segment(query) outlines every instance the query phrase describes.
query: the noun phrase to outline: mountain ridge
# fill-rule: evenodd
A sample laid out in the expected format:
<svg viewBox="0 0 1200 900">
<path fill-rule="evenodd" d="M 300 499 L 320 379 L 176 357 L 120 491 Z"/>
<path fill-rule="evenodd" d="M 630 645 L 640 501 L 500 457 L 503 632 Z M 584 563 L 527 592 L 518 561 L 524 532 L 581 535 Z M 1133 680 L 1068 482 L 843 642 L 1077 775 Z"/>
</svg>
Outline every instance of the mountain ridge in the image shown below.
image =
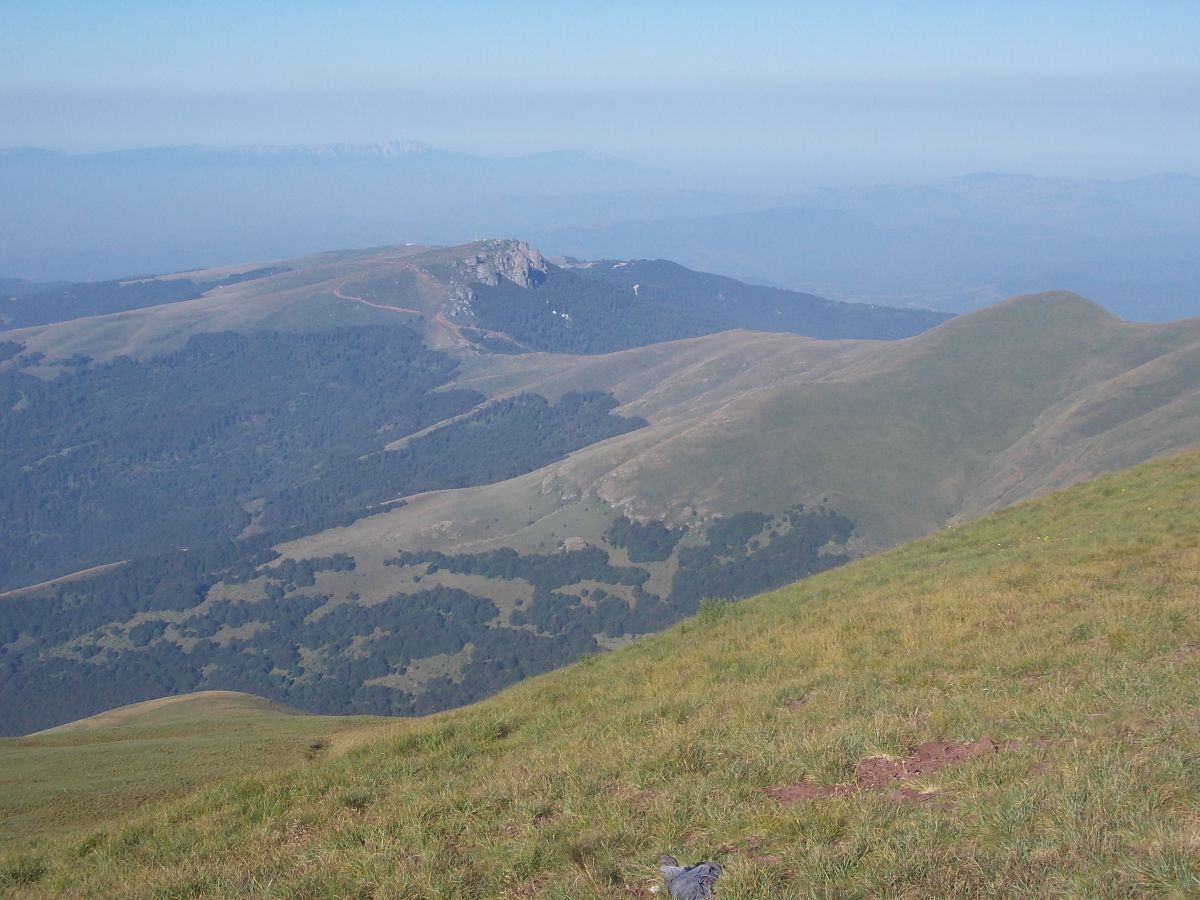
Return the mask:
<svg viewBox="0 0 1200 900">
<path fill-rule="evenodd" d="M 612 271 L 655 265 L 643 261 L 557 266 L 523 240 L 491 239 L 453 247 L 401 246 L 321 253 L 299 258 L 217 267 L 139 280 L 60 288 L 55 296 L 94 287 L 109 304 L 111 294 L 125 290 L 145 292 L 148 300 L 95 321 L 38 325 L 4 332 L 2 340 L 17 341 L 49 356 L 70 356 L 80 352 L 98 359 L 165 352 L 201 330 L 313 329 L 381 323 L 389 316 L 411 317 L 433 349 L 512 352 L 535 350 L 604 351 L 753 324 L 762 329 L 848 337 L 898 337 L 920 331 L 948 318 L 947 314 L 832 302 L 809 294 L 755 286 L 678 267 L 658 274 L 644 292 Z M 34 307 L 46 301 L 37 296 L 12 298 L 8 303 Z M 183 293 L 162 305 L 157 298 L 168 289 Z"/>
<path fill-rule="evenodd" d="M 312 330 L 314 309 L 371 317 L 374 326 L 356 331 L 254 332 L 254 295 L 273 279 L 285 286 L 311 277 L 294 271 L 222 288 L 212 298 L 181 303 L 203 327 L 205 307 L 252 322 L 242 336 L 210 336 L 170 364 L 233 353 L 218 370 L 272 374 L 259 357 L 272 347 L 284 367 L 303 348 L 308 409 L 335 383 L 328 415 L 341 415 L 351 386 L 366 391 L 354 425 L 363 444 L 274 488 L 236 491 L 218 510 L 236 541 L 185 553 L 136 558 L 120 568 L 1 603 L 0 639 L 19 651 L 22 691 L 34 696 L 55 678 L 74 684 L 71 709 L 44 710 L 64 720 L 99 710 L 97 671 L 130 702 L 172 689 L 235 688 L 321 712 L 425 712 L 469 701 L 520 678 L 632 640 L 696 610 L 705 598 L 739 598 L 1082 479 L 1199 443 L 1200 319 L 1157 326 L 1122 322 L 1079 296 L 1062 292 L 1026 296 L 898 341 L 826 341 L 789 334 L 733 331 L 591 355 L 454 351 L 417 419 L 375 408 L 381 377 L 394 353 L 377 354 L 365 334 L 415 360 L 414 310 L 445 310 L 446 290 L 423 298 L 419 282 L 351 281 L 345 268 L 358 260 L 324 258 L 318 284 L 370 302 L 276 290 L 262 296 L 269 316 L 300 305 L 296 326 Z M 169 307 L 105 317 L 128 325 L 144 317 L 145 361 L 122 361 L 118 369 L 140 380 L 162 335 L 177 341 Z M 554 459 L 528 454 L 524 431 L 539 421 L 583 435 Z M 413 481 L 427 452 L 472 460 L 467 481 Z M 424 256 L 425 268 L 449 267 L 480 286 L 477 254 L 458 250 Z M 100 618 L 67 612 L 106 608 L 141 582 L 173 585 Z M 68 359 L 58 364 L 65 387 L 94 370 Z M 10 708 L 8 729 L 52 723 Z M 241 439 L 261 449 L 287 419 Z M 242 375 L 240 389 L 288 382 Z M 425 249 L 407 248 L 385 257 L 405 263 Z M 541 272 L 525 255 L 518 278 Z M 270 409 L 293 408 L 286 389 Z M 167 457 L 155 470 L 187 472 Z M 170 539 L 163 518 L 154 539 Z M 166 545 L 197 547 L 192 536 Z"/>
</svg>

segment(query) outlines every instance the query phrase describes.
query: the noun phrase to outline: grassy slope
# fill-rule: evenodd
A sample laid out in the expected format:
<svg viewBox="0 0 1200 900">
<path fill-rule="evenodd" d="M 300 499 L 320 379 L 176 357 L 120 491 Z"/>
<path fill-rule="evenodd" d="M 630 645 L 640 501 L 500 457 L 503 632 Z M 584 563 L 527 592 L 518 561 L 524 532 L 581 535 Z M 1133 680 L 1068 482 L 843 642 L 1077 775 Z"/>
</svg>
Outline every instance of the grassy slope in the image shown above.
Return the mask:
<svg viewBox="0 0 1200 900">
<path fill-rule="evenodd" d="M 139 823 L 9 859 L 0 876 L 31 893 L 155 896 L 213 895 L 579 898 L 645 896 L 659 852 L 714 856 L 728 868 L 719 885 L 721 898 L 829 896 L 1185 896 L 1200 892 L 1200 677 L 1200 455 L 1187 455 L 1113 475 L 696 619 L 640 644 L 519 685 L 482 704 L 425 720 L 392 724 L 381 737 L 338 757 L 284 774 L 232 780 L 150 814 Z M 858 759 L 934 738 L 971 740 L 983 733 L 1019 744 L 920 783 L 939 792 L 938 802 L 900 805 L 874 793 L 783 807 L 763 794 L 766 787 L 803 780 L 845 781 Z"/>
<path fill-rule="evenodd" d="M 395 315 L 334 296 L 337 288 L 358 276 L 365 266 L 380 274 L 404 268 L 407 258 L 420 249 L 399 247 L 376 250 L 330 252 L 276 262 L 289 270 L 278 274 L 213 290 L 197 299 L 5 332 L 5 339 L 23 342 L 28 350 L 44 353 L 49 361 L 81 353 L 101 361 L 124 355 L 143 359 L 175 350 L 196 334 L 223 331 L 250 331 L 268 329 L 305 332 L 331 327 L 380 325 L 395 320 Z M 198 280 L 222 277 L 226 269 L 210 269 L 181 275 Z"/>
<path fill-rule="evenodd" d="M 162 726 L 206 720 L 223 720 L 298 715 L 304 715 L 301 711 L 262 697 L 236 691 L 202 691 L 179 696 L 161 698 L 122 706 L 82 719 L 48 729 L 29 737 L 130 728 Z"/>
<path fill-rule="evenodd" d="M 381 601 L 412 585 L 411 574 L 383 564 L 399 548 L 479 551 L 507 545 L 525 552 L 550 552 L 569 536 L 599 544 L 608 525 L 621 512 L 696 525 L 708 517 L 749 509 L 777 512 L 800 501 L 810 505 L 825 501 L 857 522 L 853 552 L 872 552 L 1064 485 L 1200 443 L 1200 320 L 1158 326 L 1123 323 L 1076 295 L 1061 293 L 1018 298 L 902 342 L 828 341 L 740 331 L 592 357 L 545 354 L 466 357 L 458 384 L 494 396 L 531 390 L 553 397 L 568 389 L 612 390 L 622 402 L 619 413 L 645 416 L 652 425 L 584 449 L 558 463 L 502 483 L 422 495 L 401 508 L 282 545 L 280 551 L 295 558 L 350 553 L 358 563 L 354 571 L 321 573 L 315 589 L 339 600 Z M 218 291 L 191 304 L 217 317 L 302 314 L 308 307 L 279 285 L 290 278 L 321 285 L 329 315 L 378 312 L 332 295 L 341 284 L 353 293 L 365 268 L 406 265 L 406 250 L 360 257 L 316 256 L 294 271 Z M 438 574 L 424 583 L 465 588 L 495 600 L 506 612 L 526 585 Z M 153 320 L 135 335 L 141 350 L 178 337 Z M 445 671 L 445 660 L 431 660 L 402 677 L 408 686 Z M 675 560 L 652 568 L 651 591 L 667 593 Z M 178 314 L 188 303 L 158 308 L 156 315 Z M 255 297 L 230 294 L 249 285 L 261 293 Z M 235 595 L 224 585 L 213 596 Z"/>
<path fill-rule="evenodd" d="M 714 427 L 696 427 L 662 441 L 601 488 L 601 497 L 634 496 L 647 512 L 676 517 L 685 502 L 724 512 L 734 497 L 747 508 L 770 509 L 772 503 L 831 500 L 833 506 L 851 516 L 872 546 L 887 546 L 925 534 L 962 512 L 969 488 L 988 482 L 992 459 L 1041 426 L 1041 415 L 1055 403 L 1089 397 L 1097 385 L 1165 351 L 1161 332 L 1123 324 L 1081 297 L 1059 293 L 1017 298 L 983 312 L 965 316 L 906 341 L 878 346 L 836 373 L 770 387 L 739 397 L 712 417 Z M 1069 467 L 1011 497 L 1009 503 L 1071 482 Z M 1178 323 L 1172 336 L 1184 341 L 1200 341 L 1196 323 Z M 1190 435 L 1181 446 L 1194 446 L 1200 421 L 1186 415 L 1180 420 Z M 1197 393 L 1195 377 L 1173 384 L 1174 393 Z M 1114 425 L 1135 416 L 1132 404 L 1114 414 Z M 1076 442 L 1075 434 L 1060 435 L 1057 450 Z M 979 490 L 981 503 L 994 498 Z"/>
<path fill-rule="evenodd" d="M 341 747 L 351 732 L 366 733 L 379 719 L 309 716 L 259 697 L 233 692 L 204 692 L 126 706 L 28 737 L 0 739 L 0 846 L 11 851 L 49 837 L 86 835 L 100 828 L 115 828 L 145 807 L 187 794 L 215 780 L 285 769 Z"/>
<path fill-rule="evenodd" d="M 522 390 L 602 389 L 615 392 L 623 414 L 645 416 L 651 426 L 578 451 L 564 461 L 508 482 L 418 498 L 403 508 L 281 547 L 289 557 L 349 552 L 360 562 L 352 590 L 373 579 L 386 594 L 389 579 L 378 563 L 398 547 L 515 547 L 528 552 L 576 533 L 593 541 L 617 512 L 681 522 L 748 509 L 778 511 L 799 502 L 829 504 L 855 519 L 864 549 L 879 549 L 937 530 L 953 517 L 969 517 L 1200 442 L 1200 319 L 1157 327 L 1122 323 L 1080 297 L 1063 293 L 1018 298 L 900 342 L 819 342 L 793 336 L 736 332 L 588 358 L 545 354 L 468 360 L 459 383 L 493 395 Z M 337 576 L 321 589 L 338 593 Z"/>
</svg>

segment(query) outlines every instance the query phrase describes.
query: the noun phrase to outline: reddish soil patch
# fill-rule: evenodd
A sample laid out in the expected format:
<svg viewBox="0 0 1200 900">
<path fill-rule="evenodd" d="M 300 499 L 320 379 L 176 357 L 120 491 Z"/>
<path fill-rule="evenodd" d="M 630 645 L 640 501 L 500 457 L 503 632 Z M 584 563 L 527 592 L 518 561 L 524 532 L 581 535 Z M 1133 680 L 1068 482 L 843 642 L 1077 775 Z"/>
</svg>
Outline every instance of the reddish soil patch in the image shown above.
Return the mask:
<svg viewBox="0 0 1200 900">
<path fill-rule="evenodd" d="M 987 735 L 970 744 L 929 741 L 918 745 L 901 758 L 871 757 L 860 761 L 855 772 L 855 784 L 862 788 L 880 788 L 888 786 L 894 781 L 936 774 L 949 765 L 965 761 L 997 750 L 996 746 Z"/>
<path fill-rule="evenodd" d="M 782 803 L 819 799 L 847 794 L 862 790 L 889 790 L 887 798 L 900 802 L 923 802 L 936 796 L 937 791 L 921 791 L 898 784 L 904 780 L 936 774 L 950 765 L 966 761 L 1001 749 L 986 734 L 971 744 L 963 743 L 928 741 L 911 748 L 902 758 L 870 757 L 862 759 L 856 767 L 854 783 L 825 785 L 808 782 L 790 785 L 780 785 L 767 789 L 767 794 Z"/>
</svg>

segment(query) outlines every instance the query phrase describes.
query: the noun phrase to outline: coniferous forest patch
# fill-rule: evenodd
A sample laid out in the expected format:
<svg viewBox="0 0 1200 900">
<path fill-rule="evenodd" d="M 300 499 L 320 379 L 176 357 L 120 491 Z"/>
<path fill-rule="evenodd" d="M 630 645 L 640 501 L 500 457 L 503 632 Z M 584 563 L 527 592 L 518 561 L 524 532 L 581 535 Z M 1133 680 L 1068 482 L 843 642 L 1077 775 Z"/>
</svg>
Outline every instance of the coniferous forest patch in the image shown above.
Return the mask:
<svg viewBox="0 0 1200 900">
<path fill-rule="evenodd" d="M 0 734 L 26 733 L 119 705 L 171 694 L 212 689 L 248 691 L 319 713 L 419 714 L 468 703 L 514 682 L 604 649 L 604 641 L 653 633 L 696 611 L 705 598 L 732 601 L 845 562 L 844 545 L 854 529 L 851 520 L 830 510 L 795 508 L 778 515 L 749 512 L 715 520 L 689 536 L 660 522 L 633 523 L 619 516 L 609 534 L 628 544 L 630 533 L 660 537 L 670 531 L 675 542 L 666 560 L 620 566 L 604 546 L 527 555 L 508 549 L 472 554 L 398 551 L 387 563 L 419 573 L 380 602 L 364 603 L 354 594 L 338 598 L 314 589 L 322 573 L 353 573 L 356 560 L 346 553 L 303 559 L 280 558 L 270 545 L 299 532 L 281 532 L 134 559 L 112 570 L 0 601 Z M 441 572 L 530 586 L 531 598 L 505 613 L 491 599 L 438 583 Z M 654 567 L 670 560 L 678 565 L 665 597 L 646 589 Z M 456 660 L 454 670 L 418 679 L 414 672 L 428 659 Z"/>
<path fill-rule="evenodd" d="M 102 563 L 299 525 L 311 532 L 381 510 L 382 504 L 413 492 L 488 483 L 528 472 L 591 443 L 645 425 L 644 421 L 610 414 L 617 401 L 601 392 L 571 392 L 552 404 L 540 395 L 525 394 L 484 405 L 483 395 L 451 386 L 458 365 L 447 355 L 426 348 L 416 333 L 404 327 L 344 329 L 315 333 L 201 334 L 173 353 L 143 361 L 123 357 L 98 365 L 82 357 L 49 382 L 17 369 L 0 372 L 0 482 L 6 486 L 0 506 L 0 589 L 21 586 Z M 384 451 L 386 444 L 468 411 L 470 415 L 411 439 L 402 450 Z"/>
</svg>

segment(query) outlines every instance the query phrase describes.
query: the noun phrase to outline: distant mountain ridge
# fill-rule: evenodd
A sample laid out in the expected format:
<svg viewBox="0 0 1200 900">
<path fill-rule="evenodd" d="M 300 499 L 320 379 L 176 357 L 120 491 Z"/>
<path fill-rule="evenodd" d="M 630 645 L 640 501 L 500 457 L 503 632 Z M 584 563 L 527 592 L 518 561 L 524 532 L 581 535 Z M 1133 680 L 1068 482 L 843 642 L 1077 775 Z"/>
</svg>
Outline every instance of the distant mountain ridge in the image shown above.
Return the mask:
<svg viewBox="0 0 1200 900">
<path fill-rule="evenodd" d="M 661 258 L 717 274 L 843 300 L 964 312 L 1019 294 L 1049 289 L 1073 290 L 1134 321 L 1165 321 L 1200 313 L 1195 287 L 1200 281 L 1200 178 L 1184 174 L 1117 180 L 1076 180 L 981 172 L 917 185 L 820 188 L 765 181 L 734 193 L 727 179 L 696 173 L 679 173 L 585 152 L 559 150 L 503 158 L 387 141 L 371 145 L 140 148 L 106 153 L 61 154 L 29 147 L 0 152 L 0 278 L 90 281 L 216 265 L 232 259 L 274 260 L 323 250 L 396 244 L 458 245 L 481 237 L 520 234 L 549 254 L 592 259 Z"/>
<path fill-rule="evenodd" d="M 6 201 L 0 209 L 0 276 L 44 280 L 107 280 L 137 272 L 168 271 L 217 264 L 235 258 L 272 258 L 322 250 L 400 242 L 453 243 L 512 231 L 479 210 L 522 205 L 516 196 L 534 200 L 587 193 L 656 190 L 664 176 L 652 168 L 593 153 L 567 150 L 508 156 L 485 156 L 443 149 L 392 143 L 373 145 L 207 147 L 199 146 L 157 147 L 70 155 L 31 148 L 0 152 L 0 192 Z"/>
<path fill-rule="evenodd" d="M 1008 296 L 1053 288 L 1069 289 L 1091 297 L 1124 318 L 1136 321 L 1163 321 L 1200 314 L 1200 177 L 1169 175 L 1123 181 L 1074 181 L 985 173 L 907 188 L 824 189 L 803 192 L 754 208 L 700 215 L 643 217 L 570 228 L 532 230 L 533 237 L 551 252 L 593 257 L 659 256 L 740 278 L 805 289 L 831 297 L 906 306 L 917 305 L 958 312 L 980 308 Z"/>
<path fill-rule="evenodd" d="M 258 294 L 309 289 L 317 297 L 333 295 L 335 302 L 324 304 L 322 318 L 346 304 L 422 317 L 424 333 L 433 346 L 504 352 L 531 351 L 602 352 L 736 328 L 793 332 L 816 337 L 892 339 L 912 335 L 947 319 L 949 314 L 829 301 L 809 294 L 740 283 L 735 280 L 694 271 L 663 261 L 551 261 L 525 242 L 499 238 L 451 248 L 399 247 L 357 251 L 171 275 L 59 286 L 40 293 L 27 284 L 0 302 L 0 321 L 11 329 L 207 297 L 215 304 L 231 287 L 262 279 Z"/>
</svg>

